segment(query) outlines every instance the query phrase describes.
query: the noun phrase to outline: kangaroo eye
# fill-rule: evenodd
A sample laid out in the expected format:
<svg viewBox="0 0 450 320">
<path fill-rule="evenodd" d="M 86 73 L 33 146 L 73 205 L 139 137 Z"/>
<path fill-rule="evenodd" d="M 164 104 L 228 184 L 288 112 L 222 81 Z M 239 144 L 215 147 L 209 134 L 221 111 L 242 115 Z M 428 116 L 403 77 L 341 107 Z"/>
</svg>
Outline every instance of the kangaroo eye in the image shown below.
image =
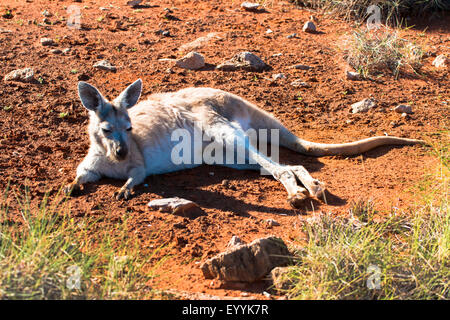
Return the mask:
<svg viewBox="0 0 450 320">
<path fill-rule="evenodd" d="M 102 128 L 102 131 L 105 133 L 110 133 L 111 131 L 111 130 L 104 128 Z"/>
<path fill-rule="evenodd" d="M 130 131 L 132 130 L 132 127 L 130 127 L 125 130 Z"/>
</svg>

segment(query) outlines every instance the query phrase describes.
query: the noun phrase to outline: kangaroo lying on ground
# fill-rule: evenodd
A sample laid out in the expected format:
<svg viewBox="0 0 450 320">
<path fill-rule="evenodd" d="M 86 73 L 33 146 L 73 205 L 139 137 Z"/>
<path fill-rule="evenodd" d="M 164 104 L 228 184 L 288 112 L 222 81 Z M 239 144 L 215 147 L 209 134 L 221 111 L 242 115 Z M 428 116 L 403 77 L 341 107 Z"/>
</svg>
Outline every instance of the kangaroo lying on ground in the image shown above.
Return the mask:
<svg viewBox="0 0 450 320">
<path fill-rule="evenodd" d="M 308 197 L 323 198 L 325 189 L 323 183 L 311 177 L 302 165 L 282 165 L 268 157 L 247 141 L 246 129 L 279 129 L 279 141 L 269 141 L 302 154 L 314 156 L 345 155 L 356 155 L 382 145 L 410 145 L 424 142 L 419 140 L 385 136 L 373 137 L 350 143 L 336 144 L 327 144 L 310 142 L 298 138 L 271 115 L 236 95 L 212 88 L 186 88 L 173 93 L 153 94 L 146 100 L 136 105 L 142 91 L 142 81 L 139 79 L 129 86 L 111 103 L 93 86 L 85 82 L 78 82 L 78 91 L 83 106 L 89 110 L 90 118 L 88 130 L 90 139 L 90 147 L 87 155 L 78 167 L 75 180 L 63 189 L 67 194 L 80 189 L 80 185 L 98 180 L 102 177 L 126 179 L 126 183 L 115 195 L 117 199 L 129 199 L 133 187 L 143 182 L 148 175 L 161 174 L 194 167 L 202 164 L 188 163 L 175 164 L 171 158 L 172 150 L 177 143 L 170 138 L 175 129 L 184 129 L 194 133 L 196 123 L 200 123 L 204 133 L 225 148 L 243 147 L 246 152 L 246 158 L 251 164 L 222 164 L 235 169 L 264 169 L 284 185 L 288 194 L 288 201 L 293 207 L 297 207 Z"/>
</svg>

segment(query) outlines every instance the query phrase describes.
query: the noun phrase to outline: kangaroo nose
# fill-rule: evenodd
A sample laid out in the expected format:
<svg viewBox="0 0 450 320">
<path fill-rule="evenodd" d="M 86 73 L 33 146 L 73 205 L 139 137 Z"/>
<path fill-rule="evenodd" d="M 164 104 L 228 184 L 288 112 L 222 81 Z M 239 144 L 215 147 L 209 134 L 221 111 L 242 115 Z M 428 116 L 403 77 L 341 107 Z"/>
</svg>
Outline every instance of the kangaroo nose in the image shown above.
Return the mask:
<svg viewBox="0 0 450 320">
<path fill-rule="evenodd" d="M 127 153 L 127 148 L 125 147 L 119 147 L 118 149 L 117 147 L 116 153 L 119 158 L 124 159 L 126 157 Z"/>
</svg>

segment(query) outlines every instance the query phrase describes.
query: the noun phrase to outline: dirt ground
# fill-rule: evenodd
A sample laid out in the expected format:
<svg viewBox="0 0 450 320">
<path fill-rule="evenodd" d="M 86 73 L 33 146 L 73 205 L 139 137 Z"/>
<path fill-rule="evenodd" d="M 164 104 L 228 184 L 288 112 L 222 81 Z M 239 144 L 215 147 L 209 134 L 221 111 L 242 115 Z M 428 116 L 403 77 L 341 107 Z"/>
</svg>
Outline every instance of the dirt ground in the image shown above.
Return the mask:
<svg viewBox="0 0 450 320">
<path fill-rule="evenodd" d="M 312 13 L 283 1 L 272 1 L 261 14 L 243 11 L 238 1 L 154 1 L 134 9 L 125 5 L 126 0 L 65 1 L 11 0 L 0 3 L 0 29 L 13 32 L 0 34 L 0 73 L 2 77 L 14 69 L 29 67 L 35 70 L 36 83 L 0 82 L 0 189 L 4 189 L 9 179 L 13 189 L 28 185 L 33 203 L 39 203 L 46 191 L 54 193 L 75 176 L 76 167 L 88 151 L 87 112 L 80 103 L 76 90 L 77 80 L 85 80 L 97 86 L 106 97 L 113 98 L 137 77 L 144 80 L 143 99 L 151 93 L 170 91 L 192 86 L 214 87 L 237 94 L 271 112 L 301 138 L 318 142 L 346 142 L 384 133 L 408 138 L 437 139 L 432 133 L 442 129 L 449 117 L 450 85 L 448 69 L 439 70 L 431 65 L 435 54 L 450 54 L 450 19 L 426 20 L 414 28 L 401 31 L 403 36 L 420 44 L 431 54 L 424 59 L 423 74 L 395 79 L 388 74 L 373 81 L 350 81 L 345 78 L 346 65 L 340 50 L 343 38 L 351 32 L 354 25 L 329 15 L 317 13 L 319 34 L 306 34 L 300 29 Z M 153 284 L 156 288 L 207 294 L 223 297 L 246 297 L 263 298 L 264 283 L 231 285 L 204 279 L 199 268 L 200 262 L 224 250 L 234 234 L 248 242 L 273 233 L 294 246 L 302 238 L 299 221 L 321 211 L 344 216 L 355 201 L 372 199 L 381 212 L 406 209 L 416 201 L 413 188 L 436 163 L 429 150 L 420 146 L 409 147 L 381 147 L 359 156 L 311 158 L 282 149 L 280 159 L 282 163 L 302 164 L 318 179 L 327 183 L 330 194 L 327 204 L 313 200 L 297 211 L 287 204 L 284 188 L 275 179 L 249 171 L 239 171 L 216 166 L 206 166 L 175 173 L 149 177 L 137 188 L 135 197 L 128 201 L 117 201 L 111 195 L 124 182 L 105 179 L 96 184 L 89 184 L 81 195 L 70 199 L 71 214 L 81 220 L 91 215 L 100 218 L 100 227 L 117 223 L 126 212 L 130 218 L 130 231 L 137 235 L 143 248 L 150 252 L 156 245 L 168 245 L 159 255 L 170 257 L 158 270 L 159 276 Z M 196 50 L 206 57 L 207 66 L 200 71 L 189 71 L 173 67 L 173 62 L 157 61 L 162 58 L 178 58 L 184 55 L 179 47 L 211 32 L 218 32 L 220 39 L 213 39 Z M 190 219 L 150 210 L 146 206 L 151 199 L 177 196 L 196 201 L 207 215 Z M 274 69 L 260 73 L 242 71 L 226 72 L 214 70 L 215 66 L 241 51 L 251 51 L 260 57 Z M 350 105 L 367 97 L 378 100 L 378 107 L 364 114 L 351 114 Z M 78 5 L 82 13 L 80 30 L 68 28 L 66 7 L 72 4 Z M 412 103 L 414 113 L 405 119 L 391 109 L 401 103 Z M 117 67 L 117 73 L 94 69 L 93 64 L 105 58 Z M 294 88 L 290 84 L 295 78 L 310 82 L 311 88 Z M 51 37 L 57 45 L 48 48 L 39 42 L 42 37 Z M 263 221 L 273 218 L 281 224 L 269 229 Z M 310 70 L 288 69 L 298 63 L 312 66 Z M 274 73 L 285 73 L 287 80 L 271 81 Z M 69 53 L 54 54 L 49 50 L 71 48 Z M 169 30 L 171 37 L 158 34 L 157 30 Z M 174 19 L 167 17 L 165 8 L 171 8 Z M 44 24 L 44 9 L 52 14 Z M 230 180 L 228 185 L 221 184 L 224 179 Z M 286 38 L 296 32 L 298 37 Z M 8 9 L 12 15 L 4 15 Z M 166 72 L 172 66 L 173 73 Z"/>
</svg>

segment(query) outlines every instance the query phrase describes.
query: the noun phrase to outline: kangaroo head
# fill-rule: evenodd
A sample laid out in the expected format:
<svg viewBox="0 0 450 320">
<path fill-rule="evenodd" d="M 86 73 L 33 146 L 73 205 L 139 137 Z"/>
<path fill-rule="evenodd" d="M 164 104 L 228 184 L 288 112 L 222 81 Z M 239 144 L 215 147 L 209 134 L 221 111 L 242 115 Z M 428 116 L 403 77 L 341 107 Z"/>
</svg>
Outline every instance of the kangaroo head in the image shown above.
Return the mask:
<svg viewBox="0 0 450 320">
<path fill-rule="evenodd" d="M 142 88 L 142 80 L 138 79 L 124 90 L 118 97 L 111 102 L 104 98 L 97 88 L 85 82 L 80 81 L 78 84 L 78 90 L 79 96 L 84 107 L 89 110 L 90 115 L 89 128 L 91 143 L 96 143 L 105 152 L 107 157 L 113 161 L 120 161 L 126 159 L 129 151 L 130 138 L 132 127 L 130 119 L 128 115 L 128 109 L 136 104 L 140 96 Z"/>
</svg>

